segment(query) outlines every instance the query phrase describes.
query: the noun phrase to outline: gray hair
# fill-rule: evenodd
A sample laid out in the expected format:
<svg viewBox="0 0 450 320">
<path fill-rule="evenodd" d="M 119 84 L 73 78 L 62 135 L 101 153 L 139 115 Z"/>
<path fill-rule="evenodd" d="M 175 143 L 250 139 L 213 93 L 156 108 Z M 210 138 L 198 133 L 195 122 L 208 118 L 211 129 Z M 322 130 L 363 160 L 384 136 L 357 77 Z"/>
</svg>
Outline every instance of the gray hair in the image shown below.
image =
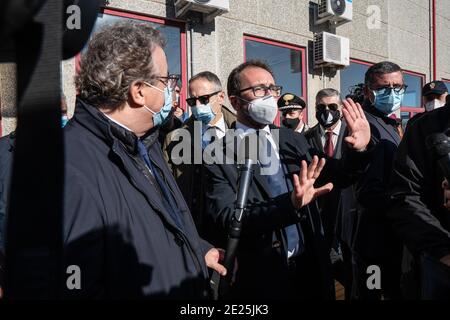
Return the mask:
<svg viewBox="0 0 450 320">
<path fill-rule="evenodd" d="M 316 96 L 316 101 L 318 101 L 324 98 L 329 97 L 333 97 L 338 96 L 336 97 L 340 98 L 340 94 L 338 90 L 331 88 L 326 88 L 319 91 Z"/>
<path fill-rule="evenodd" d="M 151 51 L 157 46 L 164 47 L 165 43 L 161 33 L 146 23 L 126 21 L 105 26 L 95 33 L 89 43 L 87 51 L 82 57 L 80 73 L 76 76 L 76 87 L 82 100 L 96 107 L 104 107 L 112 109 L 118 108 L 128 99 L 128 95 L 131 84 L 135 82 L 147 82 L 154 83 L 159 74 L 158 66 L 154 66 Z"/>
<path fill-rule="evenodd" d="M 189 80 L 189 86 L 193 82 L 200 79 L 203 79 L 213 84 L 214 84 L 215 88 L 214 90 L 217 91 L 222 91 L 222 85 L 220 80 L 217 75 L 209 71 L 203 71 L 205 72 L 201 72 L 194 76 Z"/>
</svg>

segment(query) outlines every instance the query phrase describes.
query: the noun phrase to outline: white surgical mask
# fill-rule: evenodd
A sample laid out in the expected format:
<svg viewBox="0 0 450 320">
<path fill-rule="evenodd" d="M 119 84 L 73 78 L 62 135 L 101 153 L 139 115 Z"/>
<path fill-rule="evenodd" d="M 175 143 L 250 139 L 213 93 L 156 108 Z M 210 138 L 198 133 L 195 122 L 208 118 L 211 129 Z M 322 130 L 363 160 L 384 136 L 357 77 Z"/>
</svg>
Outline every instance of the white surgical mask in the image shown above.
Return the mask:
<svg viewBox="0 0 450 320">
<path fill-rule="evenodd" d="M 240 98 L 242 100 L 248 103 L 247 111 L 249 116 L 256 122 L 260 124 L 265 125 L 272 124 L 276 117 L 277 113 L 277 103 L 275 99 L 272 95 L 267 96 L 250 101 Z"/>
<path fill-rule="evenodd" d="M 433 99 L 435 100 L 430 101 L 425 104 L 425 108 L 427 112 L 443 107 L 446 104 L 437 99 Z"/>
</svg>

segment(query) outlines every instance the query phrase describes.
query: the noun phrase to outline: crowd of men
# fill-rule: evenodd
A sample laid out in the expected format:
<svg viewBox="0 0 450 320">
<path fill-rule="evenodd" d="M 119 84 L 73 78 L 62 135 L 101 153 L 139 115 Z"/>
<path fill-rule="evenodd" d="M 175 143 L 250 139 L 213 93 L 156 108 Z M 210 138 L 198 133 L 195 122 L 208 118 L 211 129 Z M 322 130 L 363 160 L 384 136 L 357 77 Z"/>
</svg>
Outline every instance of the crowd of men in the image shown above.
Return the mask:
<svg viewBox="0 0 450 320">
<path fill-rule="evenodd" d="M 307 103 L 293 93 L 284 93 L 268 64 L 258 60 L 250 60 L 235 67 L 228 77 L 226 90 L 217 76 L 208 70 L 195 75 L 189 81 L 187 104 L 192 112 L 184 114 L 180 106 L 180 87 L 177 76 L 169 74 L 163 39 L 153 27 L 140 23 L 123 22 L 102 28 L 92 38 L 81 62 L 81 69 L 76 78 L 77 96 L 74 116 L 67 122 L 63 116 L 65 146 L 63 255 L 65 266 L 76 265 L 82 270 L 81 289 L 64 289 L 64 298 L 170 298 L 211 299 L 210 278 L 214 272 L 231 275 L 230 289 L 222 299 L 335 299 L 335 279 L 344 285 L 346 299 L 448 299 L 450 288 L 450 189 L 443 171 L 426 144 L 426 138 L 434 133 L 442 133 L 450 128 L 450 106 L 446 106 L 447 89 L 441 81 L 430 82 L 423 89 L 425 111 L 411 119 L 403 136 L 395 114 L 400 108 L 406 88 L 401 67 L 391 62 L 382 62 L 371 66 L 365 74 L 362 105 L 349 98 L 345 99 L 334 88 L 324 88 L 317 93 L 314 106 L 317 125 L 311 128 L 305 123 Z M 255 136 L 257 155 L 242 222 L 242 229 L 233 270 L 227 270 L 222 263 L 235 211 L 243 139 Z M 14 133 L 0 140 L 0 266 L 3 260 L 2 250 L 7 239 L 4 232 L 8 217 L 8 191 L 14 148 Z M 277 114 L 281 114 L 281 128 L 274 125 Z"/>
</svg>

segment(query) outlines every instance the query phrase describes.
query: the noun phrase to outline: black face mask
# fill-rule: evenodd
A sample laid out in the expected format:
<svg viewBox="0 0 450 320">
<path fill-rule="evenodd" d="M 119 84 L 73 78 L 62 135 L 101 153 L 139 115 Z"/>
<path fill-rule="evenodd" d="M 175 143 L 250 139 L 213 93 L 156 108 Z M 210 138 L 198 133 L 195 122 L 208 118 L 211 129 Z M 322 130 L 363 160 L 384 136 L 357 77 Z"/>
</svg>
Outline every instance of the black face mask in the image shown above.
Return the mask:
<svg viewBox="0 0 450 320">
<path fill-rule="evenodd" d="M 337 123 L 340 119 L 340 113 L 339 111 L 327 110 L 321 110 L 316 112 L 316 118 L 320 125 L 324 127 L 324 128 L 328 128 L 332 126 Z"/>
<path fill-rule="evenodd" d="M 299 118 L 291 119 L 285 118 L 282 122 L 285 127 L 291 129 L 295 130 L 298 126 L 300 124 L 300 120 Z"/>
</svg>

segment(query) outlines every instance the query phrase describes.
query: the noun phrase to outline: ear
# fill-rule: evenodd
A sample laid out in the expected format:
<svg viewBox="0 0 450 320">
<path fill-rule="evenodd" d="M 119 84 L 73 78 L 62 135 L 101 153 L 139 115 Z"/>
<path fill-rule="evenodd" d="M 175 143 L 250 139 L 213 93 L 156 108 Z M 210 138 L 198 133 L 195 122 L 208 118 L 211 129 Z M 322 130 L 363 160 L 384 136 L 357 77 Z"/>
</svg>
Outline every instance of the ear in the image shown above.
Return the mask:
<svg viewBox="0 0 450 320">
<path fill-rule="evenodd" d="M 372 102 L 374 101 L 373 92 L 370 90 L 368 85 L 364 85 L 364 95 L 365 99 L 370 101 Z"/>
<path fill-rule="evenodd" d="M 230 103 L 236 111 L 240 110 L 241 106 L 240 101 L 236 96 L 230 96 L 229 99 Z"/>
<path fill-rule="evenodd" d="M 222 106 L 225 100 L 225 94 L 222 90 L 219 94 L 218 92 L 217 98 L 218 96 L 218 104 L 219 102 Z"/>
<path fill-rule="evenodd" d="M 145 99 L 144 95 L 143 90 L 146 86 L 141 83 L 136 81 L 131 84 L 129 91 L 129 96 L 131 101 L 134 105 L 138 105 L 140 106 L 145 105 Z"/>
</svg>

